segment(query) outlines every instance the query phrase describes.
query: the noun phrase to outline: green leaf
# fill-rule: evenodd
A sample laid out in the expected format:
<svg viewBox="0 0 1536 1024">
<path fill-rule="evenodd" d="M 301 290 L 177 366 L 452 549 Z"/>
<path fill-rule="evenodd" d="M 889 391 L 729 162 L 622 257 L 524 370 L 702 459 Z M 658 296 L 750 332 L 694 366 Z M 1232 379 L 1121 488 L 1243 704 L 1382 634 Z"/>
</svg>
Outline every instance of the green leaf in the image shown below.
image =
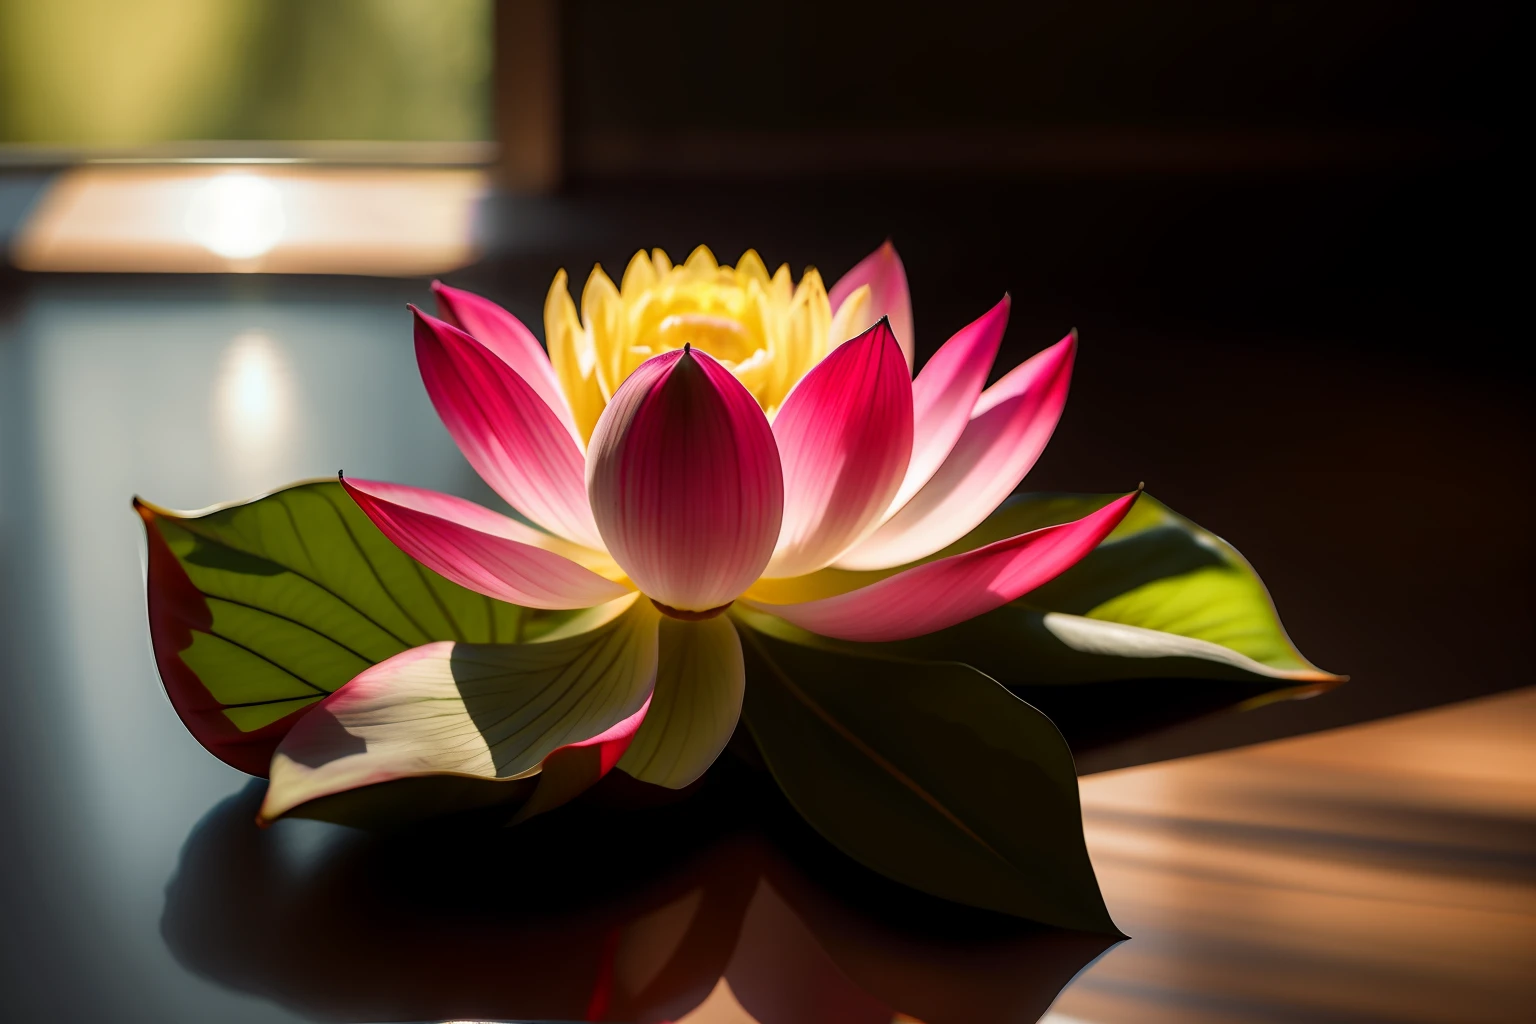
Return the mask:
<svg viewBox="0 0 1536 1024">
<path fill-rule="evenodd" d="M 750 612 L 738 612 L 749 679 L 743 715 L 775 779 L 796 808 L 826 838 L 856 860 L 899 882 L 950 900 L 1077 930 L 1116 933 L 1098 888 L 1083 840 L 1076 776 L 1070 749 L 1048 718 L 979 671 L 961 664 L 927 664 L 900 659 L 867 657 L 791 642 L 775 635 L 777 619 Z"/>
<path fill-rule="evenodd" d="M 1314 696 L 1345 680 L 1307 662 L 1287 637 L 1270 597 L 1252 567 L 1231 545 L 1144 494 L 1125 521 L 1088 557 L 1058 578 L 1000 609 L 939 632 L 896 643 L 865 646 L 864 652 L 936 661 L 962 661 L 985 672 L 1051 716 L 1078 755 L 1227 707 L 1249 708 L 1280 699 Z M 1088 514 L 1116 496 L 1041 494 L 1012 498 L 977 529 L 942 555 Z"/>
<path fill-rule="evenodd" d="M 1227 667 L 1205 670 L 1224 678 L 1233 674 L 1311 682 L 1337 682 L 1341 678 L 1319 670 L 1301 655 L 1284 631 L 1272 601 L 1252 566 L 1227 542 L 1144 494 L 1123 523 L 1087 558 L 1051 582 L 1024 596 L 1012 606 L 1149 630 L 1224 648 L 1218 652 L 1198 645 L 1162 643 L 1163 656 L 1199 658 Z M 967 548 L 1091 511 L 1114 499 L 1112 495 L 1022 495 L 1005 504 L 963 543 Z M 1124 631 L 1101 631 L 1077 623 L 1056 627 L 1053 621 L 1046 626 L 1075 650 L 1130 651 L 1156 641 Z"/>
<path fill-rule="evenodd" d="M 149 552 L 147 589 L 152 640 L 160 672 L 173 705 L 194 736 L 217 757 L 250 774 L 264 776 L 274 747 L 307 709 L 366 668 L 410 648 L 438 640 L 490 643 L 537 640 L 585 613 L 531 610 L 496 601 L 457 586 L 416 562 L 387 540 L 333 480 L 296 484 L 254 500 L 188 513 L 170 511 L 137 499 L 134 506 L 145 522 Z"/>
</svg>

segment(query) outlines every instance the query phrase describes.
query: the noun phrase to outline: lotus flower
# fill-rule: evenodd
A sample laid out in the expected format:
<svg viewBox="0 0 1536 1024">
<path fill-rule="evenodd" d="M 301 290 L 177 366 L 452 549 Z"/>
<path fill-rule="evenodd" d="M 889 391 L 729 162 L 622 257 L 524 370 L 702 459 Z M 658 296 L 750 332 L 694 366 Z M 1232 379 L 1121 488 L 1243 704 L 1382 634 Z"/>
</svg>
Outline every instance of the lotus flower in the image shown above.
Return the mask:
<svg viewBox="0 0 1536 1024">
<path fill-rule="evenodd" d="M 887 243 L 825 293 L 813 270 L 794 288 L 785 267 L 770 277 L 755 252 L 724 268 L 702 247 L 676 268 L 659 252 L 635 256 L 617 289 L 598 269 L 586 285 L 579 321 L 560 275 L 545 306 L 549 356 L 525 326 L 486 299 L 437 284 L 440 319 L 414 309 L 416 349 L 425 388 L 468 462 L 522 517 L 510 517 L 459 498 L 399 484 L 345 478 L 346 491 L 392 543 L 445 578 L 491 598 L 537 609 L 589 609 L 538 642 L 480 645 L 441 642 L 420 646 L 367 669 L 300 719 L 276 750 L 262 817 L 269 820 L 312 800 L 382 781 L 432 774 L 538 781 L 520 819 L 565 802 L 615 767 L 659 787 L 685 788 L 710 767 L 733 733 L 744 697 L 744 617 L 772 616 L 826 637 L 861 643 L 900 640 L 940 630 L 999 607 L 1058 575 L 1093 549 L 1124 518 L 1138 494 L 1127 494 L 1082 519 L 984 543 L 965 539 L 1018 484 L 1045 446 L 1063 410 L 1076 344 L 1071 334 L 984 387 L 1008 319 L 1007 297 L 947 341 L 913 379 L 910 305 L 902 263 Z"/>
</svg>

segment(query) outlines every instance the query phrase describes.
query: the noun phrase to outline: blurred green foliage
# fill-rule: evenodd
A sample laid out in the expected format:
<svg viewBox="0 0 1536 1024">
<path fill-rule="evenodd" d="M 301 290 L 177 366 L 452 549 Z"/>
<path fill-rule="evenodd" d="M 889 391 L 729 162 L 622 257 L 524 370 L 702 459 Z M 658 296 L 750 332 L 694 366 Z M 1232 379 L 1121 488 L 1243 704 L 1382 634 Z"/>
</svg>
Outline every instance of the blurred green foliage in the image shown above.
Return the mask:
<svg viewBox="0 0 1536 1024">
<path fill-rule="evenodd" d="M 0 0 L 0 141 L 89 146 L 130 146 L 189 139 L 480 140 L 490 138 L 491 0 Z"/>
</svg>

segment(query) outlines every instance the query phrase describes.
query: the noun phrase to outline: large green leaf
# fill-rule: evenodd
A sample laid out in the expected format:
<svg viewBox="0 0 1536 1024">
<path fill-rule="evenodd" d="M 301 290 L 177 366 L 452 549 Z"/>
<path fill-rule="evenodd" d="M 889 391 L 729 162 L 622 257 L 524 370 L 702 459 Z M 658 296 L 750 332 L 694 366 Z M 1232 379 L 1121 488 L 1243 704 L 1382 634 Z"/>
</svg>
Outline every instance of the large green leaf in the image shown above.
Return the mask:
<svg viewBox="0 0 1536 1024">
<path fill-rule="evenodd" d="M 1144 494 L 1121 525 L 1092 553 L 1067 572 L 994 614 L 908 643 L 903 650 L 918 656 L 950 657 L 960 651 L 975 652 L 975 640 L 985 636 L 1007 637 L 1028 620 L 1018 610 L 1055 613 L 1054 618 L 1036 619 L 1068 648 L 1086 654 L 1151 658 L 1189 658 L 1208 663 L 1205 667 L 1181 663 L 1155 671 L 1157 675 L 1203 674 L 1215 678 L 1265 678 L 1317 683 L 1340 681 L 1308 662 L 1288 639 L 1268 593 L 1250 564 L 1228 543 Z M 954 547 L 966 550 L 1007 536 L 1089 514 L 1116 495 L 1017 495 Z M 1029 659 L 1009 657 L 1006 643 L 981 644 L 992 661 L 981 667 L 1007 682 L 1046 683 L 1132 677 L 1145 671 L 1103 660 L 1092 667 L 1056 665 L 1039 669 Z M 1115 624 L 1193 641 L 1184 645 L 1123 629 L 1102 630 L 1090 623 Z M 1068 616 L 1090 620 L 1089 624 L 1064 621 Z"/>
<path fill-rule="evenodd" d="M 188 514 L 134 501 L 147 529 L 149 618 L 157 663 L 173 705 L 195 737 L 216 756 L 252 775 L 265 775 L 275 745 L 306 709 L 371 665 L 417 645 L 439 640 L 491 643 L 529 641 L 545 636 L 584 613 L 531 610 L 496 601 L 455 585 L 411 559 L 386 539 L 333 480 L 300 483 L 250 501 Z"/>
<path fill-rule="evenodd" d="M 1047 717 L 980 672 L 966 665 L 859 656 L 792 640 L 798 635 L 767 615 L 739 611 L 749 676 L 744 717 L 773 775 L 797 810 L 832 843 L 865 865 L 909 886 L 952 900 L 1068 928 L 1111 933 L 1116 931 L 1102 900 L 1084 844 L 1073 758 L 1065 741 Z"/>
<path fill-rule="evenodd" d="M 974 663 L 1009 685 L 1071 683 L 1152 676 L 1284 680 L 1292 683 L 1333 684 L 1344 678 L 1320 670 L 1305 659 L 1287 637 L 1269 595 L 1251 565 L 1228 543 L 1144 493 L 1118 528 L 1091 554 L 1060 576 L 1001 609 L 934 634 L 878 647 L 890 654 Z M 1026 532 L 1081 519 L 1121 495 L 1039 493 L 1013 496 L 965 537 L 913 564 L 936 560 Z M 793 581 L 759 581 L 753 593 L 771 603 L 821 598 L 867 586 L 910 567 L 898 566 L 869 572 L 827 569 Z M 1031 633 L 1051 636 L 1056 652 L 1016 646 Z"/>
<path fill-rule="evenodd" d="M 1079 754 L 1223 708 L 1256 706 L 1274 700 L 1315 695 L 1344 680 L 1309 663 L 1287 637 L 1269 595 L 1251 565 L 1229 544 L 1145 494 L 1119 528 L 1084 560 L 1054 580 L 1006 606 L 946 630 L 905 641 L 863 648 L 874 653 L 937 661 L 963 661 L 993 677 L 1049 715 Z M 951 550 L 962 550 L 1090 513 L 1116 496 L 1040 494 L 1016 496 Z"/>
</svg>

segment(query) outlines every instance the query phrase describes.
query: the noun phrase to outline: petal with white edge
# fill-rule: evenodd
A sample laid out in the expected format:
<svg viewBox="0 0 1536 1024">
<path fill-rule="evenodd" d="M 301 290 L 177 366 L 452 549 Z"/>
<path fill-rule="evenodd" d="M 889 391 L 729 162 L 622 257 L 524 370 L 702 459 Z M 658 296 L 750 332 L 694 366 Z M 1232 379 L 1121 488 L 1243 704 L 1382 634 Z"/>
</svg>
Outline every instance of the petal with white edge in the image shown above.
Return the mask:
<svg viewBox="0 0 1536 1024">
<path fill-rule="evenodd" d="M 1073 334 L 1021 364 L 981 394 L 961 436 L 931 479 L 870 535 L 836 561 L 839 568 L 857 570 L 886 568 L 917 560 L 950 545 L 983 521 L 1019 484 L 1045 448 L 1059 420 L 1066 401 L 1077 340 Z"/>
<path fill-rule="evenodd" d="M 602 547 L 584 495 L 582 451 L 569 429 L 537 393 L 512 367 L 474 338 L 455 327 L 412 307 L 416 318 L 415 343 L 420 373 L 437 413 L 464 455 L 484 480 L 513 507 L 543 528 L 589 547 Z"/>
<path fill-rule="evenodd" d="M 914 413 L 914 440 L 912 457 L 905 476 L 887 514 L 896 512 L 932 478 L 951 452 L 964 431 L 993 364 L 1007 324 L 1012 299 L 1005 295 L 991 310 L 952 336 L 927 362 L 911 384 Z"/>
<path fill-rule="evenodd" d="M 389 780 L 412 776 L 449 774 L 490 779 L 514 779 L 534 773 L 548 755 L 561 747 L 596 737 L 637 713 L 649 698 L 656 671 L 658 613 L 646 602 L 635 602 L 626 613 L 587 634 L 539 643 L 486 645 L 439 642 L 415 648 L 370 668 L 313 708 L 286 736 L 275 753 L 260 820 L 270 822 L 309 800 Z"/>
<path fill-rule="evenodd" d="M 432 286 L 441 319 L 461 329 L 479 341 L 511 367 L 538 395 L 575 436 L 579 435 L 570 406 L 561 388 L 548 355 L 530 330 L 518 319 L 499 305 L 481 296 L 434 281 Z"/>
<path fill-rule="evenodd" d="M 865 333 L 833 350 L 794 387 L 771 425 L 783 468 L 784 506 L 783 521 L 774 554 L 764 574 L 771 577 L 794 577 L 822 568 L 855 543 L 879 521 L 903 482 L 913 445 L 913 403 L 911 378 L 887 321 L 882 320 Z"/>
</svg>

